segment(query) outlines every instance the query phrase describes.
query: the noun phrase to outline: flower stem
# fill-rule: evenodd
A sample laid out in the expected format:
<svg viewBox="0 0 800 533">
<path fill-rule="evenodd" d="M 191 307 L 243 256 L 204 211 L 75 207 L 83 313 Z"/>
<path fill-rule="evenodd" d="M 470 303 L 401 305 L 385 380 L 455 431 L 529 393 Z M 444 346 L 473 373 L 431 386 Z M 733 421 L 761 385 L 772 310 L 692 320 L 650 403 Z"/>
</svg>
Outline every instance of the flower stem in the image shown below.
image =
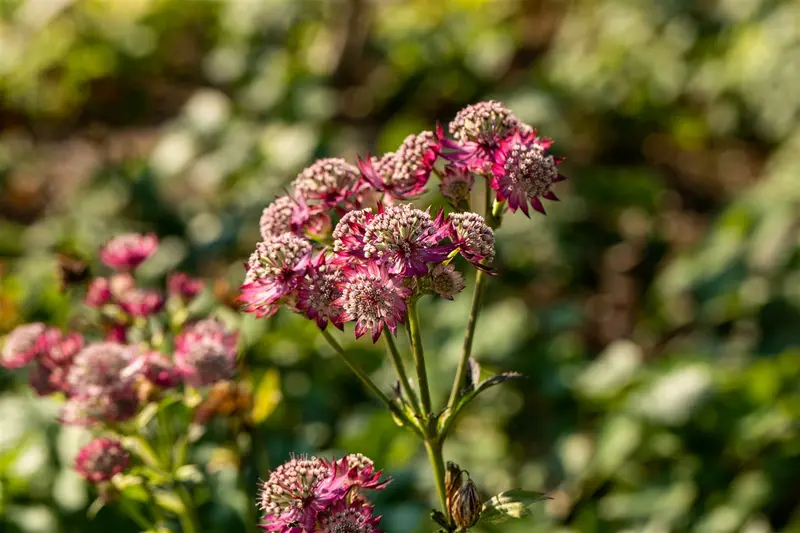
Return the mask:
<svg viewBox="0 0 800 533">
<path fill-rule="evenodd" d="M 141 513 L 132 502 L 123 497 L 119 499 L 122 508 L 129 517 L 140 527 L 145 531 L 149 531 L 155 528 L 154 524 Z"/>
<path fill-rule="evenodd" d="M 322 335 L 336 352 L 339 354 L 351 370 L 374 395 L 388 408 L 399 416 L 404 417 L 392 402 L 387 395 L 382 392 L 372 380 L 345 351 L 327 330 L 322 330 Z"/>
<path fill-rule="evenodd" d="M 445 467 L 442 449 L 442 443 L 438 438 L 434 440 L 430 439 L 425 439 L 425 446 L 432 469 L 438 497 L 443 512 L 449 523 L 450 518 L 445 487 Z"/>
<path fill-rule="evenodd" d="M 182 513 L 179 517 L 179 519 L 183 533 L 196 533 L 199 531 L 197 518 L 195 512 L 195 508 L 190 494 L 188 490 L 181 486 L 177 486 L 177 490 L 178 494 L 186 509 L 186 513 Z"/>
<path fill-rule="evenodd" d="M 417 303 L 416 299 L 412 299 L 409 304 L 408 311 L 408 324 L 411 335 L 412 347 L 414 358 L 416 372 L 418 380 L 421 399 L 422 414 L 425 418 L 432 412 L 430 394 L 425 363 L 421 334 L 419 327 L 419 319 L 417 309 Z"/>
<path fill-rule="evenodd" d="M 421 414 L 421 409 L 418 398 L 410 384 L 402 359 L 392 335 L 388 329 L 384 329 L 383 336 L 385 340 L 401 386 L 405 394 L 408 398 L 413 408 L 417 414 Z"/>
</svg>

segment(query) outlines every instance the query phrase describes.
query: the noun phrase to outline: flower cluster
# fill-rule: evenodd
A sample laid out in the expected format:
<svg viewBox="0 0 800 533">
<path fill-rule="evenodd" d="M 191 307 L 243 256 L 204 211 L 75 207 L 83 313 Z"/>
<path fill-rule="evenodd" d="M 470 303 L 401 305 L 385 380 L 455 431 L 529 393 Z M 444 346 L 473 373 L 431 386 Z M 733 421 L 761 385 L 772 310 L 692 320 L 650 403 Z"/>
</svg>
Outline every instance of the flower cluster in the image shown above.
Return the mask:
<svg viewBox="0 0 800 533">
<path fill-rule="evenodd" d="M 360 454 L 352 454 L 338 460 L 328 460 L 315 457 L 296 456 L 270 473 L 269 478 L 261 485 L 258 504 L 263 513 L 263 529 L 270 532 L 291 533 L 301 533 L 313 531 L 328 533 L 356 532 L 361 533 L 382 533 L 378 528 L 380 517 L 373 516 L 373 510 L 364 493 L 369 490 L 382 490 L 391 480 L 380 481 L 381 471 L 376 471 L 371 460 Z"/>
<path fill-rule="evenodd" d="M 544 213 L 541 198 L 557 199 L 550 186 L 563 178 L 555 169 L 560 161 L 547 153 L 551 141 L 536 136 L 534 129 L 520 121 L 502 104 L 492 101 L 468 106 L 450 123 L 450 139 L 441 128 L 408 136 L 396 151 L 358 160 L 356 167 L 338 158 L 320 159 L 299 173 L 285 196 L 280 196 L 264 209 L 260 223 L 261 239 L 246 264 L 246 273 L 239 297 L 244 310 L 260 317 L 271 317 L 282 305 L 315 321 L 322 330 L 330 323 L 341 330 L 345 322 L 354 322 L 356 338 L 370 332 L 374 342 L 386 328 L 392 332 L 405 320 L 409 299 L 431 293 L 450 300 L 465 287 L 463 277 L 451 262 L 458 254 L 479 269 L 488 270 L 495 255 L 493 230 L 481 216 L 468 211 L 470 192 L 477 175 L 486 179 L 499 203 L 528 214 L 530 206 Z M 441 177 L 440 191 L 455 210 L 449 213 L 418 209 L 404 202 L 422 195 L 433 175 Z"/>
</svg>

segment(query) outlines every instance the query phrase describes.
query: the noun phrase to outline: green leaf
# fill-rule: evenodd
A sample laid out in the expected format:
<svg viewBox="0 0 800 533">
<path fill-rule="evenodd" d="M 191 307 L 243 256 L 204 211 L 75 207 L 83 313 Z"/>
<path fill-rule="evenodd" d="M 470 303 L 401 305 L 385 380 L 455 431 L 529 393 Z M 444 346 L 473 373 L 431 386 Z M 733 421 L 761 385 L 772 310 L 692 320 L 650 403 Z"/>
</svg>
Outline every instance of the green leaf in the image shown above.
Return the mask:
<svg viewBox="0 0 800 533">
<path fill-rule="evenodd" d="M 486 502 L 483 506 L 479 523 L 491 523 L 496 524 L 505 522 L 509 520 L 523 518 L 531 514 L 530 508 L 532 504 L 550 498 L 543 493 L 518 489 L 513 489 L 496 495 Z"/>
<path fill-rule="evenodd" d="M 161 490 L 156 490 L 154 493 L 155 500 L 158 505 L 164 509 L 174 514 L 179 516 L 186 513 L 186 508 L 183 502 L 174 492 Z"/>
<path fill-rule="evenodd" d="M 143 463 L 154 468 L 159 469 L 161 468 L 160 463 L 155 453 L 150 445 L 144 438 L 136 436 L 131 436 L 123 439 L 123 446 L 141 459 Z"/>
<path fill-rule="evenodd" d="M 263 375 L 255 392 L 253 400 L 252 419 L 253 423 L 257 424 L 262 422 L 268 418 L 275 410 L 281 401 L 282 396 L 280 388 L 280 376 L 278 370 L 274 368 L 270 368 Z"/>
<path fill-rule="evenodd" d="M 199 484 L 203 482 L 203 475 L 197 465 L 191 464 L 187 465 L 184 465 L 177 469 L 175 473 L 175 479 L 182 482 L 186 482 L 194 484 Z"/>
<path fill-rule="evenodd" d="M 158 411 L 158 404 L 154 403 L 149 403 L 139 414 L 136 418 L 136 422 L 137 426 L 140 430 L 145 428 L 156 414 Z"/>
<path fill-rule="evenodd" d="M 146 489 L 143 485 L 143 481 L 141 477 L 127 474 L 118 474 L 112 478 L 112 482 L 115 488 L 121 493 L 122 497 L 127 499 L 141 502 L 145 502 L 149 501 L 149 496 Z"/>
<path fill-rule="evenodd" d="M 94 520 L 99 512 L 105 505 L 105 501 L 100 498 L 96 498 L 92 503 L 87 510 L 87 516 L 90 520 Z"/>
</svg>

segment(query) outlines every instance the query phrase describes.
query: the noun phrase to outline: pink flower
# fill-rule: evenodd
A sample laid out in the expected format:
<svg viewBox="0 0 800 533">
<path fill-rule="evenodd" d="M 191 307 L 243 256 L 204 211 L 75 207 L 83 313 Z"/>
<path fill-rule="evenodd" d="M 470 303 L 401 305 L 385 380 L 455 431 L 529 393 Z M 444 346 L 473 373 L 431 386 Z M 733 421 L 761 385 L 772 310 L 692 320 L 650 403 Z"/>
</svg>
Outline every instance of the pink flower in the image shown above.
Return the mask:
<svg viewBox="0 0 800 533">
<path fill-rule="evenodd" d="M 36 394 L 40 396 L 47 396 L 66 389 L 66 371 L 63 367 L 47 364 L 42 361 L 37 361 L 28 375 L 29 384 Z"/>
<path fill-rule="evenodd" d="M 134 269 L 151 256 L 156 251 L 158 244 L 158 240 L 155 234 L 146 234 L 128 233 L 116 237 L 109 241 L 100 251 L 100 257 L 103 263 L 111 268 L 119 270 L 127 270 Z"/>
<path fill-rule="evenodd" d="M 139 375 L 143 375 L 148 381 L 157 386 L 166 389 L 177 386 L 181 381 L 181 375 L 174 363 L 160 352 L 156 351 L 148 351 L 138 355 L 130 365 L 125 370 L 123 375 L 127 378 L 134 378 Z"/>
<path fill-rule="evenodd" d="M 190 301 L 199 294 L 204 288 L 204 283 L 201 279 L 192 278 L 187 274 L 183 272 L 176 272 L 168 276 L 166 284 L 168 293 L 173 296 L 177 297 L 184 301 Z"/>
<path fill-rule="evenodd" d="M 365 490 L 382 490 L 391 482 L 391 478 L 381 481 L 382 472 L 375 469 L 372 460 L 361 454 L 351 454 L 336 461 L 332 461 L 330 475 L 322 486 L 324 490 L 338 493 L 359 492 Z"/>
<path fill-rule="evenodd" d="M 485 268 L 480 264 L 484 259 L 486 263 L 491 263 L 495 257 L 494 240 L 494 233 L 481 216 L 475 213 L 465 212 L 463 213 L 452 213 L 448 215 L 447 220 L 450 230 L 451 239 L 455 242 L 460 254 L 478 268 Z"/>
<path fill-rule="evenodd" d="M 428 212 L 416 209 L 408 205 L 391 206 L 374 216 L 367 226 L 364 235 L 364 257 L 369 260 L 387 265 L 389 273 L 406 276 L 423 275 L 428 272 L 427 263 L 438 263 L 443 261 L 456 246 L 449 244 L 440 244 L 449 231 L 444 223 L 442 212 L 433 221 Z"/>
<path fill-rule="evenodd" d="M 62 424 L 85 426 L 87 427 L 106 422 L 117 422 L 127 420 L 135 415 L 139 406 L 138 398 L 132 386 L 126 385 L 125 389 L 118 389 L 114 394 L 90 395 L 81 394 L 70 396 L 62 409 L 59 420 Z"/>
<path fill-rule="evenodd" d="M 311 244 L 308 240 L 286 233 L 258 243 L 248 262 L 245 282 L 240 289 L 239 300 L 245 304 L 244 310 L 260 317 L 270 316 L 276 312 L 282 299 L 293 293 L 304 276 L 311 257 Z"/>
<path fill-rule="evenodd" d="M 75 356 L 66 378 L 71 394 L 77 395 L 98 396 L 107 394 L 113 396 L 118 392 L 125 391 L 131 382 L 131 378 L 124 374 L 125 369 L 133 360 L 135 353 L 131 347 L 116 343 L 102 342 L 87 346 Z"/>
<path fill-rule="evenodd" d="M 315 531 L 318 514 L 343 495 L 339 492 L 332 492 L 321 489 L 331 472 L 329 464 L 322 459 L 301 455 L 291 459 L 271 472 L 267 481 L 262 484 L 259 496 L 259 506 L 265 515 L 263 528 L 270 532 L 297 533 Z"/>
<path fill-rule="evenodd" d="M 112 296 L 110 286 L 109 279 L 102 277 L 97 277 L 92 280 L 88 287 L 84 302 L 91 307 L 99 307 L 109 302 Z"/>
<path fill-rule="evenodd" d="M 351 211 L 343 215 L 333 232 L 334 246 L 333 245 L 334 252 L 340 256 L 364 258 L 364 249 L 366 228 L 375 216 L 370 208 Z"/>
<path fill-rule="evenodd" d="M 46 328 L 44 324 L 40 323 L 31 323 L 18 326 L 7 335 L 0 355 L 0 366 L 10 369 L 14 369 L 24 367 L 42 353 L 46 342 L 45 334 Z"/>
<path fill-rule="evenodd" d="M 232 378 L 235 372 L 237 333 L 227 333 L 223 322 L 217 319 L 204 319 L 189 326 L 175 338 L 175 366 L 188 384 L 197 387 L 204 386 Z"/>
<path fill-rule="evenodd" d="M 472 173 L 465 168 L 455 165 L 449 164 L 445 169 L 441 176 L 440 187 L 441 194 L 454 206 L 468 206 L 471 190 L 474 184 L 474 177 Z"/>
<path fill-rule="evenodd" d="M 286 233 L 293 233 L 301 237 L 311 216 L 309 207 L 303 197 L 293 198 L 287 195 L 278 197 L 263 210 L 259 225 L 262 238 L 266 239 Z"/>
<path fill-rule="evenodd" d="M 135 278 L 128 272 L 117 272 L 112 275 L 109 280 L 109 287 L 112 297 L 119 299 L 128 291 L 136 287 L 136 283 Z"/>
<path fill-rule="evenodd" d="M 550 140 L 537 138 L 534 131 L 524 134 L 518 132 L 502 141 L 496 156 L 496 160 L 493 166 L 493 175 L 490 184 L 497 192 L 498 200 L 507 200 L 509 208 L 513 211 L 519 208 L 529 217 L 528 207 L 529 203 L 535 210 L 546 214 L 540 198 L 558 200 L 551 188 L 553 184 L 566 178 L 558 173 L 556 166 L 562 161 L 546 153 L 551 144 Z"/>
<path fill-rule="evenodd" d="M 456 271 L 454 265 L 451 263 L 446 265 L 440 264 L 435 266 L 430 275 L 432 289 L 437 295 L 449 300 L 453 300 L 455 294 L 457 294 L 465 288 L 465 284 L 462 276 L 460 272 Z"/>
<path fill-rule="evenodd" d="M 365 269 L 353 269 L 345 272 L 346 279 L 342 285 L 342 296 L 333 303 L 344 310 L 337 320 L 341 322 L 356 321 L 355 330 L 356 339 L 361 337 L 367 330 L 371 330 L 373 343 L 377 341 L 385 326 L 395 333 L 398 323 L 403 321 L 407 310 L 406 300 L 413 292 L 408 288 L 403 286 L 401 279 L 388 273 L 386 266 L 379 266 L 374 262 L 368 262 Z"/>
<path fill-rule="evenodd" d="M 324 330 L 330 320 L 338 329 L 343 329 L 343 325 L 338 319 L 342 312 L 341 308 L 334 303 L 341 295 L 340 285 L 344 280 L 344 274 L 341 268 L 328 262 L 325 253 L 321 251 L 311 262 L 307 270 L 306 275 L 301 281 L 298 287 L 296 308 L 310 319 L 316 320 L 318 327 Z"/>
<path fill-rule="evenodd" d="M 529 127 L 523 125 L 512 112 L 501 103 L 496 101 L 487 101 L 470 105 L 460 111 L 449 125 L 450 132 L 456 142 L 445 139 L 442 140 L 444 147 L 455 152 L 442 155 L 459 165 L 463 166 L 470 171 L 485 174 L 490 172 L 495 161 L 496 153 L 503 139 L 509 135 L 520 129 L 527 131 Z"/>
<path fill-rule="evenodd" d="M 349 503 L 344 499 L 335 501 L 320 517 L 318 527 L 314 529 L 315 532 L 324 533 L 383 533 L 378 527 L 381 517 L 373 517 L 374 507 L 358 499 Z"/>
<path fill-rule="evenodd" d="M 114 475 L 124 472 L 130 463 L 130 455 L 123 447 L 120 441 L 108 438 L 96 437 L 79 451 L 74 467 L 77 472 L 88 481 L 95 483 L 110 480 Z"/>
<path fill-rule="evenodd" d="M 317 161 L 305 169 L 297 176 L 292 185 L 296 196 L 304 199 L 310 207 L 313 213 L 325 211 L 338 207 L 343 207 L 354 200 L 358 192 L 360 179 L 358 169 L 341 158 L 324 158 Z"/>
<path fill-rule="evenodd" d="M 358 164 L 364 178 L 378 191 L 388 193 L 392 198 L 400 200 L 409 199 L 422 194 L 429 179 L 435 162 L 441 150 L 441 136 L 429 131 L 424 131 L 419 134 L 408 136 L 397 151 L 385 154 L 380 158 L 373 157 L 366 160 L 359 160 Z"/>
<path fill-rule="evenodd" d="M 120 305 L 124 311 L 133 316 L 140 317 L 146 317 L 154 314 L 160 311 L 164 304 L 164 300 L 163 296 L 159 291 L 135 288 L 127 291 L 120 296 Z"/>
</svg>

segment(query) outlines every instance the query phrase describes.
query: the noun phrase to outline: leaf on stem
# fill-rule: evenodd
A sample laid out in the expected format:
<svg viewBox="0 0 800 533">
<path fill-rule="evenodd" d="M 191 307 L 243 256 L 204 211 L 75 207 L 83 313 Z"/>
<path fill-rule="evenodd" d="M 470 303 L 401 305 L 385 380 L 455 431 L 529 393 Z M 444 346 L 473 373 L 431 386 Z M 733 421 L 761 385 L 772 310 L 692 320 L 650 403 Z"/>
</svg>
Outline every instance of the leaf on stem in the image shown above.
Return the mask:
<svg viewBox="0 0 800 533">
<path fill-rule="evenodd" d="M 186 507 L 180 497 L 171 491 L 159 490 L 155 490 L 154 495 L 156 503 L 162 508 L 169 512 L 179 516 L 186 513 Z"/>
<path fill-rule="evenodd" d="M 486 523 L 499 524 L 509 520 L 523 518 L 531 514 L 531 507 L 534 503 L 551 498 L 544 493 L 537 492 L 518 489 L 513 489 L 496 495 L 484 503 L 482 509 L 479 523 Z"/>
</svg>

